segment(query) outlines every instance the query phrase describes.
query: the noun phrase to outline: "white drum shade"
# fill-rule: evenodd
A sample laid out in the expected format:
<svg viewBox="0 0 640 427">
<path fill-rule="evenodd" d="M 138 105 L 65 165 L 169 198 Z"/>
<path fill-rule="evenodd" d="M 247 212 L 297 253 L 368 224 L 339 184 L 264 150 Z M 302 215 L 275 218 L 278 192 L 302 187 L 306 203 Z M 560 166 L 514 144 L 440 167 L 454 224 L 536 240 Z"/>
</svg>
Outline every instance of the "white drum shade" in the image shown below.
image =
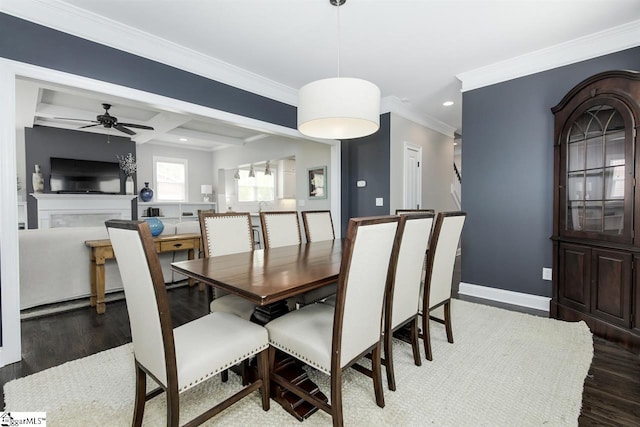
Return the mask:
<svg viewBox="0 0 640 427">
<path fill-rule="evenodd" d="M 353 78 L 330 78 L 312 82 L 302 87 L 299 91 L 298 114 L 298 129 L 302 134 L 312 137 L 334 139 L 347 139 L 367 136 L 379 130 L 380 101 L 380 89 L 374 84 L 365 80 Z"/>
</svg>

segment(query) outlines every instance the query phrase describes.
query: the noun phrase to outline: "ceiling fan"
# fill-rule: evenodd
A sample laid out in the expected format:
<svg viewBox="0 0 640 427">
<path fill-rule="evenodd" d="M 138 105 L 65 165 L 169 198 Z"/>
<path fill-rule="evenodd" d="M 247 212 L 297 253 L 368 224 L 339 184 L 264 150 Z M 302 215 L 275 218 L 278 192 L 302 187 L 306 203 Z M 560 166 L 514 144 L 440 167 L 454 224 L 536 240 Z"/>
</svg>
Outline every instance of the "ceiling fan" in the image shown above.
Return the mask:
<svg viewBox="0 0 640 427">
<path fill-rule="evenodd" d="M 104 114 L 97 115 L 96 120 L 90 120 L 58 117 L 55 119 L 68 120 L 90 122 L 95 123 L 78 128 L 81 129 L 103 125 L 106 128 L 113 128 L 129 135 L 135 135 L 136 133 L 128 128 L 134 128 L 148 130 L 154 130 L 154 128 L 149 126 L 129 123 L 120 123 L 116 117 L 109 114 L 109 109 L 111 108 L 111 104 L 103 103 L 102 106 L 105 110 Z"/>
</svg>

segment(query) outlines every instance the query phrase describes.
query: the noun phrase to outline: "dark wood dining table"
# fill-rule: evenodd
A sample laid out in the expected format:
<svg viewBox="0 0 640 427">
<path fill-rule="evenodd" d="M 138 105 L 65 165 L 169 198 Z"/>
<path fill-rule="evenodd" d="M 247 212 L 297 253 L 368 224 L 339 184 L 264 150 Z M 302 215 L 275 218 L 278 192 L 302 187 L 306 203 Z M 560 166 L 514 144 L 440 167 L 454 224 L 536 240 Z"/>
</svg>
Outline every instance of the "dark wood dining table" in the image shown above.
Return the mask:
<svg viewBox="0 0 640 427">
<path fill-rule="evenodd" d="M 343 240 L 337 239 L 269 249 L 260 249 L 243 253 L 191 260 L 172 263 L 173 270 L 194 279 L 206 285 L 219 288 L 240 296 L 256 304 L 256 309 L 251 321 L 263 324 L 286 313 L 288 309 L 286 299 L 338 281 L 342 256 Z M 296 396 L 277 387 L 272 387 L 273 396 L 285 409 L 299 420 L 303 420 L 315 412 L 317 408 L 301 400 Z M 308 390 L 317 389 L 316 397 L 327 401 L 326 397 L 306 375 L 299 365 L 287 357 L 278 361 L 275 368 L 279 374 L 292 379 L 299 378 L 298 385 Z"/>
</svg>

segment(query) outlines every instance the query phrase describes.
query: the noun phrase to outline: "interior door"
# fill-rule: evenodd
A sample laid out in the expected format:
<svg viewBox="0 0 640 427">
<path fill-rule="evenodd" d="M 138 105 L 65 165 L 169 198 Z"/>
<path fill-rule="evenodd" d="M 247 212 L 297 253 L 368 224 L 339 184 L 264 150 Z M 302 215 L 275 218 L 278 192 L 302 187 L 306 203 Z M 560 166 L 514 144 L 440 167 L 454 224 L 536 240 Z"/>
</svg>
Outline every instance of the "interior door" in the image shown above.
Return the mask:
<svg viewBox="0 0 640 427">
<path fill-rule="evenodd" d="M 405 143 L 404 150 L 404 173 L 403 186 L 404 190 L 403 201 L 403 209 L 420 209 L 422 205 L 421 200 L 421 185 L 422 179 L 421 177 L 422 151 L 421 147 L 414 146 L 410 144 Z"/>
</svg>

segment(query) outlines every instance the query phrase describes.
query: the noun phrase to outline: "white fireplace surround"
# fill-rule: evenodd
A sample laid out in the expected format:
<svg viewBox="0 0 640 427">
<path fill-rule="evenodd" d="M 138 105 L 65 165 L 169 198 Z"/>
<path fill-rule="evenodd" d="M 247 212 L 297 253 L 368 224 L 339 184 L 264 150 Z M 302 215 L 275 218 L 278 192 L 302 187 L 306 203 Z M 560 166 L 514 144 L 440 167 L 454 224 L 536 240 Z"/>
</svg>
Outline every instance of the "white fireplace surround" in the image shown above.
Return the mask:
<svg viewBox="0 0 640 427">
<path fill-rule="evenodd" d="M 30 195 L 37 199 L 38 228 L 46 228 L 103 225 L 107 219 L 132 219 L 131 201 L 138 196 L 134 195 L 77 194 L 32 193 Z"/>
</svg>

